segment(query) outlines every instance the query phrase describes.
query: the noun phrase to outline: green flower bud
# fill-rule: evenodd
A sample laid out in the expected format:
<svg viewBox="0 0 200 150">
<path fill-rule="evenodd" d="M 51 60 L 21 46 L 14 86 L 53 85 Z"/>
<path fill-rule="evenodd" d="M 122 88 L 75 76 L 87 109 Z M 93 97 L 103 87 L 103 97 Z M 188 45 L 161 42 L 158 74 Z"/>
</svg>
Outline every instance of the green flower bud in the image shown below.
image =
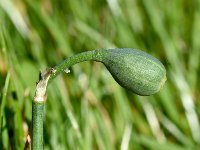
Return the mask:
<svg viewBox="0 0 200 150">
<path fill-rule="evenodd" d="M 111 49 L 98 51 L 100 55 L 99 60 L 100 61 L 105 65 L 116 81 L 118 83 L 123 87 L 126 88 L 139 95 L 149 95 L 153 94 L 157 92 L 161 89 L 164 84 L 166 80 L 166 72 L 165 68 L 161 62 L 157 59 L 150 55 L 142 51 L 134 49 L 128 48 L 123 48 L 119 49 Z"/>
<path fill-rule="evenodd" d="M 122 87 L 126 88 L 139 95 L 149 95 L 153 94 L 157 92 L 161 89 L 164 84 L 166 80 L 166 71 L 164 67 L 160 61 L 152 56 L 142 51 L 134 49 L 128 48 L 117 48 L 113 49 L 95 50 L 80 53 L 70 57 L 65 60 L 53 68 L 54 72 L 49 79 L 51 80 L 55 77 L 61 72 L 63 72 L 68 68 L 75 64 L 79 63 L 83 61 L 88 61 L 90 60 L 102 62 L 107 68 L 110 72 L 114 78 Z"/>
</svg>

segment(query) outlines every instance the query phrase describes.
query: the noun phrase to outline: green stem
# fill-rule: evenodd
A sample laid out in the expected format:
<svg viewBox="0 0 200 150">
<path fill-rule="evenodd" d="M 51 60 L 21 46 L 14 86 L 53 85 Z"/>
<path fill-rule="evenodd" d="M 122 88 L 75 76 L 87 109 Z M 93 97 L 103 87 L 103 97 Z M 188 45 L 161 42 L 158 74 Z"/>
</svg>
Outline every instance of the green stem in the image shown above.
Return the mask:
<svg viewBox="0 0 200 150">
<path fill-rule="evenodd" d="M 62 72 L 64 72 L 65 69 L 67 69 L 75 64 L 85 61 L 93 60 L 94 61 L 100 61 L 102 60 L 103 52 L 102 54 L 103 49 L 95 50 L 83 52 L 70 57 L 66 59 L 59 64 L 57 65 L 53 68 L 52 68 L 54 71 L 50 77 L 50 81 L 54 78 L 59 74 Z"/>
<path fill-rule="evenodd" d="M 73 65 L 81 62 L 90 60 L 101 61 L 102 55 L 101 50 L 92 50 L 94 51 L 89 51 L 80 53 L 76 55 L 70 57 L 59 64 L 53 68 L 51 68 L 47 70 L 41 75 L 41 79 L 37 84 L 35 96 L 32 105 L 32 150 L 42 150 L 43 148 L 43 123 L 44 115 L 45 97 L 46 89 L 48 82 L 48 80 L 51 80 L 57 76 L 57 75 Z"/>
<path fill-rule="evenodd" d="M 46 101 L 46 95 L 45 97 L 46 92 L 46 88 L 47 88 L 48 81 L 52 73 L 52 71 L 51 69 L 47 69 L 42 75 L 41 73 L 41 78 L 39 82 L 37 83 L 35 95 L 34 99 L 32 103 L 32 146 L 31 144 L 32 150 L 43 150 L 43 127 L 44 113 L 44 109 Z"/>
<path fill-rule="evenodd" d="M 32 150 L 42 150 L 43 148 L 43 127 L 44 113 L 45 101 L 40 103 L 40 102 L 33 101 L 32 104 L 32 130 L 33 134 L 32 139 Z"/>
</svg>

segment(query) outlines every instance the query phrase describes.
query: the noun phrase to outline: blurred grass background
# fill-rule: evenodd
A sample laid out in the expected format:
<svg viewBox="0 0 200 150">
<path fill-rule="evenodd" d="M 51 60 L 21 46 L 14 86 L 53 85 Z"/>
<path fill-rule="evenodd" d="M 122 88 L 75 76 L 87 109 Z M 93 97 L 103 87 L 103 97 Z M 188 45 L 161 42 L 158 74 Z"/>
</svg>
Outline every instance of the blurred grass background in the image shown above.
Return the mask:
<svg viewBox="0 0 200 150">
<path fill-rule="evenodd" d="M 39 72 L 48 67 L 52 67 L 64 59 L 74 54 L 84 51 L 101 48 L 128 47 L 141 49 L 160 59 L 166 67 L 168 79 L 164 87 L 159 93 L 149 97 L 140 97 L 124 89 L 117 84 L 102 64 L 93 62 L 84 62 L 71 68 L 70 74 L 64 74 L 55 79 L 48 87 L 48 98 L 44 128 L 45 138 L 45 149 L 95 150 L 112 150 L 116 149 L 127 150 L 143 150 L 147 149 L 158 150 L 171 150 L 198 149 L 200 145 L 200 83 L 200 37 L 200 0 L 194 0 L 79 0 L 0 0 L 0 127 L 0 149 L 24 149 L 28 134 L 31 134 L 31 104 L 34 94 L 35 85 L 38 80 Z"/>
</svg>

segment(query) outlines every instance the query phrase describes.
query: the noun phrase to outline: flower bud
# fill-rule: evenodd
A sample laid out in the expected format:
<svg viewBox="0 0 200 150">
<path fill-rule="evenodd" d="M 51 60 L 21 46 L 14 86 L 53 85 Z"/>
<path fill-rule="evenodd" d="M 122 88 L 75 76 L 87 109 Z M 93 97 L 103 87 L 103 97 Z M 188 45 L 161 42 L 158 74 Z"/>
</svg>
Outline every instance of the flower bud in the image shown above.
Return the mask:
<svg viewBox="0 0 200 150">
<path fill-rule="evenodd" d="M 105 65 L 116 81 L 118 83 L 123 87 L 126 88 L 139 95 L 151 95 L 157 92 L 161 89 L 164 84 L 166 80 L 166 72 L 165 68 L 161 62 L 157 59 L 150 55 L 142 51 L 134 49 L 128 48 L 123 48 L 119 49 L 112 49 L 97 51 L 102 53 L 102 55 L 100 55 L 100 61 Z"/>
</svg>

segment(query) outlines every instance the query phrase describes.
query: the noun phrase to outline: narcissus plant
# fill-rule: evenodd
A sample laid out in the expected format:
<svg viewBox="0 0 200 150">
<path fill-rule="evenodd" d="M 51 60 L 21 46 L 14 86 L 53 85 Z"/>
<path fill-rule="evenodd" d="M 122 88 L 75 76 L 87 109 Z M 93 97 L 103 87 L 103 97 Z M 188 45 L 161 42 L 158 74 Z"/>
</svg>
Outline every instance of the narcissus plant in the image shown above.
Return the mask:
<svg viewBox="0 0 200 150">
<path fill-rule="evenodd" d="M 164 66 L 159 60 L 152 56 L 140 50 L 129 48 L 117 48 L 113 49 L 102 49 L 84 52 L 80 53 L 68 58 L 53 68 L 47 69 L 41 76 L 41 80 L 37 83 L 35 95 L 33 102 L 32 117 L 33 125 L 32 146 L 31 144 L 33 150 L 39 150 L 43 149 L 43 128 L 44 106 L 46 101 L 45 96 L 47 86 L 48 82 L 67 69 L 75 64 L 85 61 L 97 61 L 103 63 L 112 75 L 118 84 L 125 88 L 130 90 L 135 93 L 139 95 L 145 96 L 154 94 L 160 90 L 163 86 L 166 80 L 166 71 Z"/>
</svg>

